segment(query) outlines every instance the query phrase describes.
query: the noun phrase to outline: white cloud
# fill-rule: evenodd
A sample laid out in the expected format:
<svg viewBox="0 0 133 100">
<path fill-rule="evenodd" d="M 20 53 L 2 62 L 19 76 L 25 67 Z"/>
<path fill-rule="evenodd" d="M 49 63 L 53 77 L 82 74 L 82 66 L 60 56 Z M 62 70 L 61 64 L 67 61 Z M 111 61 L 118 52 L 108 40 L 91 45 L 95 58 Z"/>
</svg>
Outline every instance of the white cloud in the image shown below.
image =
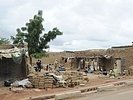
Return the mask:
<svg viewBox="0 0 133 100">
<path fill-rule="evenodd" d="M 15 33 L 16 28 L 23 26 L 29 19 L 33 17 L 33 15 L 37 13 L 38 10 L 42 9 L 44 14 L 43 16 L 45 20 L 44 25 L 47 31 L 53 28 L 54 27 L 58 27 L 62 32 L 63 30 L 64 35 L 59 37 L 50 43 L 51 47 L 50 49 L 59 51 L 60 50 L 77 50 L 93 48 L 106 48 L 110 47 L 114 45 L 127 45 L 131 43 L 132 42 L 133 34 L 132 36 L 133 28 L 133 15 L 132 11 L 133 7 L 133 1 L 131 0 L 53 0 L 55 1 L 47 0 L 39 0 L 41 1 L 35 0 L 19 0 L 19 2 L 16 0 L 0 0 L 0 9 L 1 7 L 0 14 L 0 35 L 5 37 L 9 37 L 10 35 L 14 35 Z"/>
</svg>

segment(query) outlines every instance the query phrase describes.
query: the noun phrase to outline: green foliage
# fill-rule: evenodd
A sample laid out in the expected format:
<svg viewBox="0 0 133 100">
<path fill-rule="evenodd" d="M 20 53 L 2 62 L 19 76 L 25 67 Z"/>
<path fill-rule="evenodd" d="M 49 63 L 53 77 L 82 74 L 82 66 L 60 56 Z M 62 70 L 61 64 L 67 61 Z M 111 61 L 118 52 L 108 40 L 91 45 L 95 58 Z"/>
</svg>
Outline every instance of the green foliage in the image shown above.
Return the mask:
<svg viewBox="0 0 133 100">
<path fill-rule="evenodd" d="M 36 16 L 35 14 L 32 20 L 31 18 L 27 24 L 26 22 L 26 26 L 21 28 L 19 28 L 17 29 L 17 33 L 15 37 L 12 36 L 11 39 L 12 39 L 14 44 L 17 44 L 15 43 L 19 44 L 19 43 L 23 44 L 24 42 L 28 43 L 28 51 L 29 55 L 33 55 L 35 57 L 41 57 L 42 55 L 43 49 L 45 49 L 49 48 L 48 42 L 49 44 L 49 42 L 57 37 L 57 35 L 62 35 L 63 33 L 59 31 L 59 29 L 58 28 L 54 28 L 50 31 L 47 33 L 43 33 L 44 29 L 42 22 L 45 20 L 42 17 L 42 11 L 38 11 L 38 13 Z"/>
<path fill-rule="evenodd" d="M 24 44 L 24 37 L 25 39 L 24 35 L 25 36 L 23 32 L 18 28 L 16 31 L 17 31 L 16 37 L 11 36 L 12 41 L 13 39 L 13 44 L 19 44 L 17 45 Z"/>
<path fill-rule="evenodd" d="M 9 39 L 4 38 L 0 38 L 0 45 L 10 44 L 10 43 Z"/>
<path fill-rule="evenodd" d="M 45 52 L 37 53 L 32 54 L 32 57 L 37 58 L 47 57 L 49 55 L 45 53 L 47 52 L 43 51 Z"/>
</svg>

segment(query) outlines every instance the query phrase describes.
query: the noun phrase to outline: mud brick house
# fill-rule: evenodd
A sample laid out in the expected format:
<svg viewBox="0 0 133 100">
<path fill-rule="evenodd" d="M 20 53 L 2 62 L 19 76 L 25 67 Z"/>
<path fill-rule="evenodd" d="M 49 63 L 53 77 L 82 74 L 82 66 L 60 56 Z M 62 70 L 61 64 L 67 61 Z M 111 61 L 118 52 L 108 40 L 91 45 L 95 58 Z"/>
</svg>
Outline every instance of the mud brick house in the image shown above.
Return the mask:
<svg viewBox="0 0 133 100">
<path fill-rule="evenodd" d="M 12 45 L 6 45 L 4 46 L 0 46 L 0 80 L 11 79 L 17 79 L 26 77 L 27 73 L 27 68 L 26 57 L 24 53 L 23 54 L 21 50 L 23 49 L 14 48 Z"/>
<path fill-rule="evenodd" d="M 87 67 L 86 66 L 86 63 L 90 64 L 88 65 L 90 66 L 94 66 L 96 70 L 99 69 L 98 67 L 109 70 L 113 68 L 114 64 L 114 58 L 112 56 L 108 55 L 106 55 L 106 50 L 104 49 L 97 49 L 93 50 L 79 51 L 75 52 L 75 56 L 77 60 L 77 66 L 81 65 L 80 64 L 80 60 L 84 60 L 85 62 L 83 64 L 83 68 Z"/>
<path fill-rule="evenodd" d="M 123 68 L 127 69 L 132 66 L 133 66 L 133 46 L 131 45 L 127 46 L 111 47 L 113 48 L 107 50 L 107 54 L 110 54 L 116 58 L 120 58 L 121 59 L 121 63 L 122 67 L 125 67 Z"/>
<path fill-rule="evenodd" d="M 133 66 L 133 46 L 131 45 L 127 46 L 122 46 L 114 47 L 107 49 L 99 49 L 93 50 L 79 51 L 75 52 L 75 57 L 85 59 L 90 59 L 93 63 L 93 59 L 94 61 L 96 60 L 98 61 L 98 65 L 101 66 L 109 71 L 109 70 L 114 68 L 116 67 L 120 73 L 125 69 L 127 69 L 132 66 Z"/>
<path fill-rule="evenodd" d="M 92 65 L 94 66 L 96 65 L 100 67 L 105 68 L 108 72 L 111 69 L 117 68 L 120 73 L 124 70 L 126 69 L 128 70 L 132 65 L 133 67 L 133 45 L 129 45 L 125 46 L 120 46 L 114 47 L 107 49 L 94 49 L 82 51 L 66 52 L 62 52 L 66 54 L 64 55 L 59 56 L 61 57 L 68 58 L 70 64 L 65 67 L 70 66 L 72 70 L 73 69 L 79 68 L 80 65 L 81 67 L 84 68 L 86 67 L 86 62 L 88 65 Z"/>
</svg>

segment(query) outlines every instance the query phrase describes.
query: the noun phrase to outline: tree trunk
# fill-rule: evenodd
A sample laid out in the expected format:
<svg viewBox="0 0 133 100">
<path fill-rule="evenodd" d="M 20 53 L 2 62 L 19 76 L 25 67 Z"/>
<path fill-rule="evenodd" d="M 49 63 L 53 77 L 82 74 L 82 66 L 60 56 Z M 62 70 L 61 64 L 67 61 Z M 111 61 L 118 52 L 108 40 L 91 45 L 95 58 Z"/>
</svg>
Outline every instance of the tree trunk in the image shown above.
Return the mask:
<svg viewBox="0 0 133 100">
<path fill-rule="evenodd" d="M 30 54 L 29 57 L 30 65 L 32 65 L 32 56 Z"/>
</svg>

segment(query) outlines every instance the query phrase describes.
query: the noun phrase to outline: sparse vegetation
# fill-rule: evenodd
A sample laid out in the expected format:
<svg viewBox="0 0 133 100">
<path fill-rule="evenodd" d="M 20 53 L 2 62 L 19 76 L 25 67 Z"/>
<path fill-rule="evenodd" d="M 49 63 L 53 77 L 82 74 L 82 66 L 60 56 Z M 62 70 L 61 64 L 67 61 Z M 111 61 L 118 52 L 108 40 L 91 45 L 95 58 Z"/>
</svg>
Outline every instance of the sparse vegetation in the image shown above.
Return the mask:
<svg viewBox="0 0 133 100">
<path fill-rule="evenodd" d="M 64 33 L 60 32 L 58 28 L 54 28 L 50 31 L 47 33 L 43 33 L 44 29 L 42 22 L 45 20 L 42 17 L 42 11 L 38 11 L 38 13 L 36 16 L 35 14 L 32 20 L 31 18 L 27 24 L 26 22 L 26 26 L 21 28 L 19 28 L 17 29 L 17 33 L 15 37 L 12 36 L 11 39 L 12 39 L 14 44 L 24 44 L 25 41 L 28 45 L 28 52 L 30 60 L 30 64 L 32 64 L 32 59 L 33 55 L 35 57 L 42 57 L 45 53 L 44 49 L 50 48 L 49 47 L 48 43 L 52 40 L 53 40 L 58 36 L 56 35 L 61 35 Z"/>
<path fill-rule="evenodd" d="M 10 43 L 9 39 L 4 38 L 0 38 L 0 45 L 10 44 Z"/>
</svg>

